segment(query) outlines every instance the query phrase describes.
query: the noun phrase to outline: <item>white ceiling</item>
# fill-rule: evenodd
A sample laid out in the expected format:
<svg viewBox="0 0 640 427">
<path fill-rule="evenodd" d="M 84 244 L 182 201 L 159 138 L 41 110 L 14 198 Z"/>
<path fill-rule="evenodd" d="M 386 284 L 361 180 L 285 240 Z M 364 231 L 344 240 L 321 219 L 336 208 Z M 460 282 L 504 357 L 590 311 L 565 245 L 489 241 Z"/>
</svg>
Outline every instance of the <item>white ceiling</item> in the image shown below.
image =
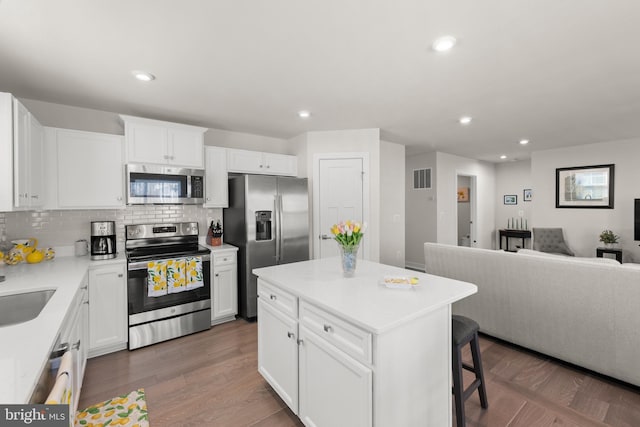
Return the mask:
<svg viewBox="0 0 640 427">
<path fill-rule="evenodd" d="M 495 162 L 502 153 L 519 160 L 540 149 L 640 137 L 640 0 L 246 0 L 0 0 L 0 89 L 20 97 L 283 138 L 289 138 L 306 131 L 379 127 L 385 139 L 407 145 L 407 153 L 437 150 Z M 439 55 L 430 49 L 431 42 L 439 35 L 453 34 L 460 42 L 453 51 Z M 133 69 L 147 70 L 158 77 L 153 83 L 140 83 L 130 76 Z M 456 121 L 462 114 L 473 116 L 472 124 L 463 128 Z M 308 108 L 314 116 L 307 120 L 298 119 L 296 111 Z M 516 143 L 523 137 L 533 141 L 525 148 Z"/>
</svg>

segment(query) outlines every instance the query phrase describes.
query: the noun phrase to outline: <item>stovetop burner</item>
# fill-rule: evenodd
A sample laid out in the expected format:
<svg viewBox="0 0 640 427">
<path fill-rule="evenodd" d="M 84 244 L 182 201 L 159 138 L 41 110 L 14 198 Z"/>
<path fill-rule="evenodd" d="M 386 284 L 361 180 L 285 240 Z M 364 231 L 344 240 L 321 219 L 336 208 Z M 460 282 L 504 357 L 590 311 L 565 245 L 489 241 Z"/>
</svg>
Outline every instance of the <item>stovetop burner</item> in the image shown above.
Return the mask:
<svg viewBox="0 0 640 427">
<path fill-rule="evenodd" d="M 209 254 L 210 250 L 198 244 L 198 222 L 172 223 L 127 225 L 125 229 L 126 239 L 125 244 L 127 259 L 131 261 L 140 261 L 164 258 L 174 258 Z"/>
</svg>

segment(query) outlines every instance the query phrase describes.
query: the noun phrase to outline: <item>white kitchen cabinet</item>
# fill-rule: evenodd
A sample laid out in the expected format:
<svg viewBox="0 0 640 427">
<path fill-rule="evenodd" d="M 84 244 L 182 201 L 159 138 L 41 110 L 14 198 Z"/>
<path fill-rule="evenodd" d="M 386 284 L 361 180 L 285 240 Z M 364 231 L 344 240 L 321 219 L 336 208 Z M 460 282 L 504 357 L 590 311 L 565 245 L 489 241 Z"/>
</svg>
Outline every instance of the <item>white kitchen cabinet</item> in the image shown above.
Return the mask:
<svg viewBox="0 0 640 427">
<path fill-rule="evenodd" d="M 212 303 L 212 325 L 232 320 L 234 320 L 237 313 L 237 261 L 236 248 L 226 250 L 213 250 L 212 253 Z"/>
<path fill-rule="evenodd" d="M 26 109 L 22 103 L 8 94 L 2 94 L 1 102 L 5 104 L 0 115 L 3 123 L 0 127 L 4 128 L 2 133 L 10 136 L 2 142 L 3 146 L 0 151 L 9 159 L 14 161 L 4 165 L 13 175 L 1 185 L 8 187 L 3 190 L 4 195 L 2 204 L 6 210 L 37 208 L 43 206 L 45 202 L 44 196 L 43 151 L 44 144 L 43 137 L 43 128 L 34 116 Z M 12 191 L 12 201 L 8 200 Z"/>
<path fill-rule="evenodd" d="M 294 413 L 298 414 L 298 354 L 297 333 L 298 325 L 297 320 L 286 315 L 262 296 L 258 299 L 258 370 Z"/>
<path fill-rule="evenodd" d="M 126 265 L 118 263 L 101 266 L 91 266 L 89 273 L 89 356 L 93 357 L 126 348 L 128 335 L 127 327 L 128 323 L 127 306 L 126 273 Z"/>
<path fill-rule="evenodd" d="M 76 411 L 82 386 L 86 364 L 88 343 L 86 339 L 88 327 L 88 323 L 86 317 L 88 304 L 86 304 L 88 296 L 87 289 L 87 277 L 85 276 L 81 285 L 81 288 L 76 295 L 65 321 L 60 331 L 60 345 L 55 351 L 61 350 L 59 354 L 61 356 L 64 350 L 71 352 L 72 360 L 70 371 L 72 398 L 70 412 L 72 415 Z"/>
<path fill-rule="evenodd" d="M 208 208 L 228 208 L 228 181 L 226 149 L 221 147 L 205 146 L 205 174 L 206 178 L 205 187 L 206 196 L 204 206 Z"/>
<path fill-rule="evenodd" d="M 125 207 L 123 159 L 123 136 L 55 128 L 46 128 L 47 152 L 53 154 L 49 158 L 52 164 L 48 165 L 47 172 L 49 185 L 47 209 L 98 209 L 121 208 Z"/>
<path fill-rule="evenodd" d="M 299 334 L 299 417 L 306 426 L 332 426 L 343 425 L 352 427 L 372 425 L 372 370 L 344 353 L 300 324 Z"/>
<path fill-rule="evenodd" d="M 228 172 L 292 176 L 297 176 L 297 158 L 296 156 L 235 149 L 227 149 L 227 168 Z"/>
<path fill-rule="evenodd" d="M 322 427 L 340 425 L 371 427 L 373 414 L 373 376 L 370 364 L 371 334 L 352 325 L 348 322 L 303 301 L 291 294 L 258 278 L 258 361 L 259 371 L 290 408 L 306 425 Z M 360 355 L 360 360 L 353 359 L 348 353 Z"/>
<path fill-rule="evenodd" d="M 130 116 L 120 115 L 125 127 L 126 163 L 148 163 L 179 166 L 200 169 L 204 168 L 203 153 L 203 135 L 209 129 L 205 128 Z"/>
</svg>

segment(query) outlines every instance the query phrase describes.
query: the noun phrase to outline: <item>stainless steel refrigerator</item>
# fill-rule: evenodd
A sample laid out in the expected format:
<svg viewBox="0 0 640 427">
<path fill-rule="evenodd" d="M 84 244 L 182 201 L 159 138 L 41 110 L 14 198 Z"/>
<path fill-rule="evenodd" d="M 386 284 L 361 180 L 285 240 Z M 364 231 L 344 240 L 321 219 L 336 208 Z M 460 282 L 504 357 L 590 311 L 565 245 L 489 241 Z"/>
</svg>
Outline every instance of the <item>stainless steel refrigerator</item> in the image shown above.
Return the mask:
<svg viewBox="0 0 640 427">
<path fill-rule="evenodd" d="M 257 277 L 252 274 L 252 269 L 262 267 L 309 260 L 309 211 L 307 178 L 300 178 L 254 175 L 229 176 L 229 207 L 223 210 L 224 241 L 238 247 L 238 308 L 240 316 L 250 320 L 257 316 Z"/>
</svg>

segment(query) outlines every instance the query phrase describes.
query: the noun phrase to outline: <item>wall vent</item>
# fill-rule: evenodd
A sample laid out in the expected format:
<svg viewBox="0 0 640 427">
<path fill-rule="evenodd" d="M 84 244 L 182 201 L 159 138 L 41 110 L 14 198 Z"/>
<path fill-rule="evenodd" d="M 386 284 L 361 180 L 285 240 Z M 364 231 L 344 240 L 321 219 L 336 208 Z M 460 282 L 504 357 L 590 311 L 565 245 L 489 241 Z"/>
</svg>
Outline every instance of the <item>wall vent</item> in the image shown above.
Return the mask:
<svg viewBox="0 0 640 427">
<path fill-rule="evenodd" d="M 431 189 L 431 167 L 426 169 L 413 169 L 413 189 Z"/>
</svg>

